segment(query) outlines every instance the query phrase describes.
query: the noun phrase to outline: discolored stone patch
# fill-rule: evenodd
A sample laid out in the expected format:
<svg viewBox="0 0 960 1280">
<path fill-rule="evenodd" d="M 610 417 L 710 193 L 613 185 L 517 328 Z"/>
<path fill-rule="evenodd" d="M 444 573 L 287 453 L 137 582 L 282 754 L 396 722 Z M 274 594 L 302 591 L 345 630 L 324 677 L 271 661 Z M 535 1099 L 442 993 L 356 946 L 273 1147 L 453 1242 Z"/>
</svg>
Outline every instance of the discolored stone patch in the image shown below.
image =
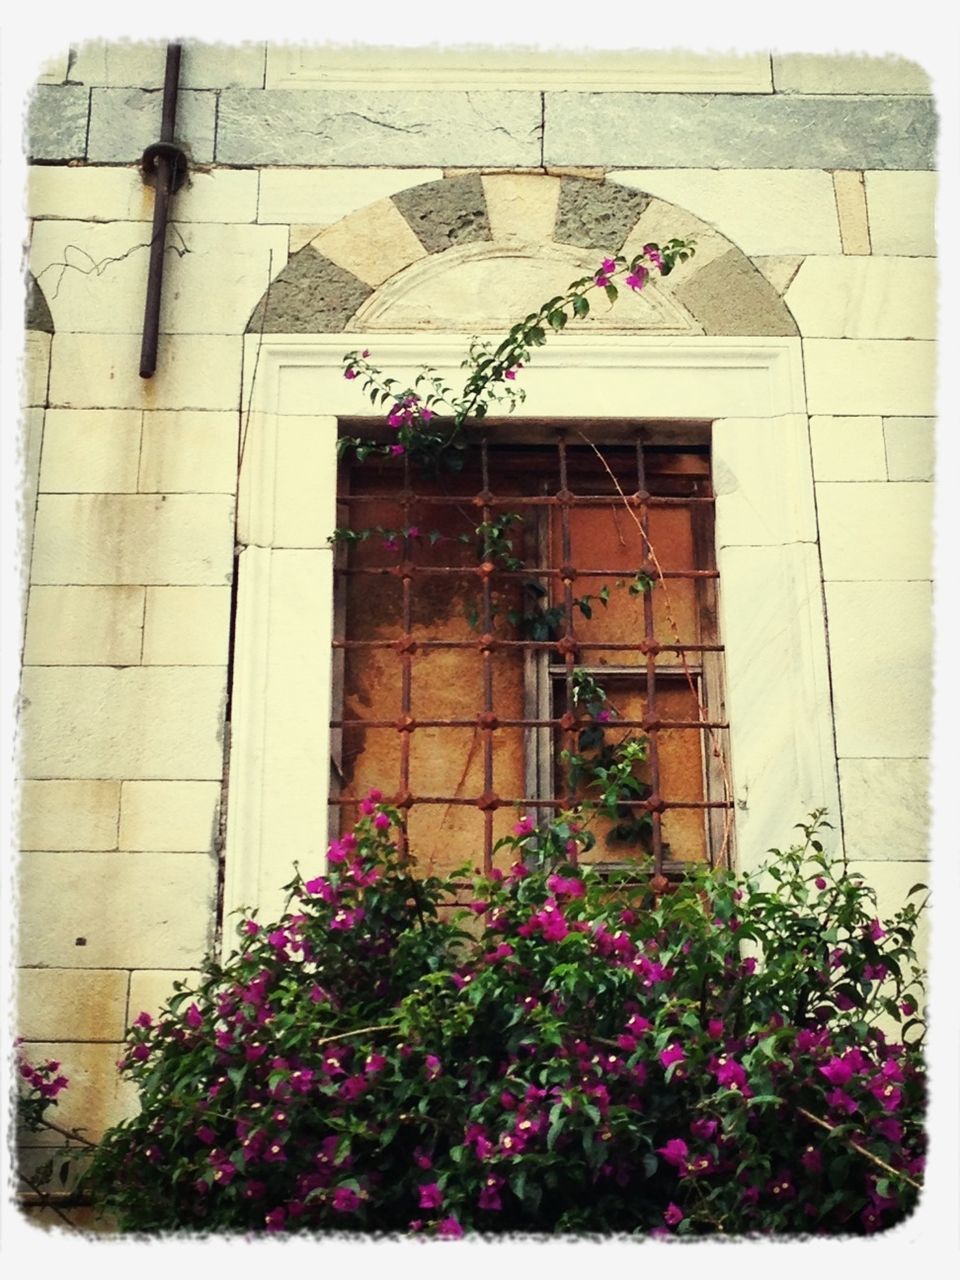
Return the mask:
<svg viewBox="0 0 960 1280">
<path fill-rule="evenodd" d="M 797 336 L 797 327 L 788 309 L 773 287 L 738 249 L 732 249 L 721 257 L 707 264 L 675 289 L 675 296 L 703 326 L 706 334 L 712 336 Z"/>
<path fill-rule="evenodd" d="M 492 239 L 490 224 L 482 182 L 478 173 L 451 179 L 444 179 L 409 188 L 393 195 L 392 200 L 428 253 L 441 252 L 452 247 L 472 242 Z"/>
<path fill-rule="evenodd" d="M 246 332 L 289 333 L 337 332 L 343 330 L 348 320 L 372 292 L 371 288 L 356 277 L 317 252 L 311 245 L 306 245 L 291 257 L 284 269 L 272 283 L 252 314 Z"/>
<path fill-rule="evenodd" d="M 44 294 L 34 276 L 30 273 L 27 280 L 27 291 L 25 311 L 25 329 L 44 332 L 52 334 L 54 330 L 54 325 L 50 309 Z"/>
<path fill-rule="evenodd" d="M 614 252 L 618 250 L 652 198 L 647 193 L 627 190 L 623 187 L 576 178 L 564 178 L 561 182 L 554 239 L 561 243 L 567 243 Z"/>
</svg>

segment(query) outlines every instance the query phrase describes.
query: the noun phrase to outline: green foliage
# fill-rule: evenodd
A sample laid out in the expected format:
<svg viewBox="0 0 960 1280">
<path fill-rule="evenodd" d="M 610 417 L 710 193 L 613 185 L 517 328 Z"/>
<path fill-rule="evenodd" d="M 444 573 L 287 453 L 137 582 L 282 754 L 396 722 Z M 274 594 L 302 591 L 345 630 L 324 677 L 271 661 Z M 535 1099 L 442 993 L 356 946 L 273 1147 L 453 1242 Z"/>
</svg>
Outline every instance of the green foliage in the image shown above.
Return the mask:
<svg viewBox="0 0 960 1280">
<path fill-rule="evenodd" d="M 581 813 L 566 814 L 538 829 L 527 818 L 497 847 L 494 873 L 470 878 L 416 879 L 390 837 L 399 817 L 373 792 L 355 831 L 332 844 L 325 876 L 291 882 L 289 908 L 276 925 L 241 919 L 238 949 L 222 964 L 210 963 L 194 989 L 182 985 L 156 1023 L 142 1014 L 129 1032 L 122 1071 L 140 1090 L 141 1112 L 106 1133 L 85 1185 L 128 1231 L 479 1233 L 627 1232 L 637 1234 L 860 1233 L 890 1226 L 912 1211 L 922 1174 L 924 1073 L 919 1034 L 902 1044 L 887 1040 L 877 1019 L 921 1025 L 914 939 L 919 909 L 909 903 L 885 924 L 876 919 L 873 894 L 819 849 L 822 814 L 803 829 L 804 840 L 747 877 L 700 868 L 667 890 L 639 871 L 606 877 L 574 861 L 589 840 Z M 581 678 L 584 699 L 597 692 Z"/>
</svg>

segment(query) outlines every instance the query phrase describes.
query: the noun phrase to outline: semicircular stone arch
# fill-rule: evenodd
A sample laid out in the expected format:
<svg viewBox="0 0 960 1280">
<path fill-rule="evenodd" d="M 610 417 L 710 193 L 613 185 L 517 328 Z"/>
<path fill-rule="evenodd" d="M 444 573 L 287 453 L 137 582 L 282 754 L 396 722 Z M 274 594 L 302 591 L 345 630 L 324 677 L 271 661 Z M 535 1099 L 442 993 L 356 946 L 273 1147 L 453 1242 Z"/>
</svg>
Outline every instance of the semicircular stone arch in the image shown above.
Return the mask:
<svg viewBox="0 0 960 1280">
<path fill-rule="evenodd" d="M 650 241 L 662 242 L 675 236 L 696 239 L 696 255 L 668 277 L 653 278 L 639 295 L 624 290 L 614 306 L 600 300 L 583 327 L 602 331 L 715 336 L 798 336 L 797 326 L 778 290 L 740 249 L 709 224 L 677 205 L 607 180 L 537 174 L 494 173 L 455 176 L 413 186 L 352 213 L 323 230 L 293 254 L 257 304 L 247 325 L 247 333 L 301 333 L 439 330 L 471 332 L 499 330 L 567 288 L 573 278 L 595 270 L 604 254 L 621 253 L 629 258 Z"/>
</svg>

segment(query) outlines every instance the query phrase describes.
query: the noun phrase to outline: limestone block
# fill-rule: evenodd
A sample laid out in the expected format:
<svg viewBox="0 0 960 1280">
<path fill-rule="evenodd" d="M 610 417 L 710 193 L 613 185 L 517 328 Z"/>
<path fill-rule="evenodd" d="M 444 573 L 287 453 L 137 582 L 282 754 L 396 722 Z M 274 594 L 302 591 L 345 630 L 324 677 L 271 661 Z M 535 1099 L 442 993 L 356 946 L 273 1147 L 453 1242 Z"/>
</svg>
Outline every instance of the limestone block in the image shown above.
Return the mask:
<svg viewBox="0 0 960 1280">
<path fill-rule="evenodd" d="M 751 418 L 718 420 L 714 425 L 714 487 L 716 495 L 716 546 L 773 546 L 816 541 L 816 519 L 814 509 L 807 419 L 800 414 L 783 416 L 773 421 Z"/>
<path fill-rule="evenodd" d="M 33 330 L 26 332 L 24 339 L 23 380 L 23 403 L 28 406 L 42 406 L 47 403 L 52 339 L 52 334 Z"/>
<path fill-rule="evenodd" d="M 834 172 L 833 177 L 842 248 L 844 254 L 870 254 L 871 248 L 863 172 L 839 170 Z"/>
<path fill-rule="evenodd" d="M 932 486 L 923 483 L 871 484 L 830 482 L 817 484 L 817 500 L 824 579 L 852 581 L 930 579 L 932 572 Z"/>
<path fill-rule="evenodd" d="M 85 856 L 61 853 L 38 853 L 20 863 L 20 962 L 27 966 L 185 969 L 200 963 L 210 942 L 216 886 L 216 861 L 205 853 L 90 853 Z"/>
<path fill-rule="evenodd" d="M 134 586 L 49 586 L 33 585 L 30 590 L 23 661 L 27 665 L 131 665 L 140 662 L 145 588 Z"/>
<path fill-rule="evenodd" d="M 17 1034 L 28 1040 L 74 1040 L 92 1042 L 121 1040 L 124 1034 L 127 1002 L 128 974 L 121 969 L 24 968 L 17 973 Z"/>
<path fill-rule="evenodd" d="M 143 432 L 138 485 L 140 492 L 187 493 L 234 493 L 236 488 L 238 433 L 238 415 L 232 412 L 148 411 L 143 416 Z"/>
<path fill-rule="evenodd" d="M 19 520 L 20 550 L 19 569 L 25 575 L 31 559 L 36 505 L 38 489 L 44 418 L 44 410 L 37 408 L 24 409 L 19 461 L 20 465 Z"/>
<path fill-rule="evenodd" d="M 560 189 L 560 178 L 537 175 L 508 174 L 485 174 L 482 181 L 493 240 L 514 237 L 527 242 L 536 243 L 553 240 Z"/>
<path fill-rule="evenodd" d="M 92 40 L 80 44 L 75 50 L 70 72 L 71 81 L 92 85 L 126 86 L 151 89 L 163 87 L 166 57 L 166 43 L 160 41 Z M 264 43 L 208 44 L 189 41 L 182 46 L 179 83 L 182 89 L 218 89 L 228 87 L 263 87 L 266 51 Z"/>
<path fill-rule="evenodd" d="M 773 54 L 773 72 L 774 88 L 777 93 L 834 94 L 929 94 L 931 90 L 930 77 L 918 64 L 899 57 L 843 56 L 832 54 L 791 54 Z"/>
<path fill-rule="evenodd" d="M 119 845 L 120 850 L 186 852 L 204 852 L 213 850 L 216 833 L 220 798 L 220 783 L 215 781 L 128 781 L 123 782 L 121 787 Z"/>
<path fill-rule="evenodd" d="M 40 85 L 35 90 L 29 105 L 27 123 L 27 147 L 29 158 L 36 160 L 66 160 L 83 158 L 86 152 L 90 91 L 82 86 L 70 85 Z"/>
<path fill-rule="evenodd" d="M 39 496 L 32 574 L 33 583 L 48 585 L 70 584 L 79 585 L 136 584 L 169 585 L 220 585 L 231 580 L 233 552 L 233 499 L 227 495 L 199 495 L 54 494 Z"/>
<path fill-rule="evenodd" d="M 129 1026 L 141 1012 L 147 1012 L 152 1018 L 157 1018 L 169 998 L 175 994 L 174 983 L 181 982 L 191 985 L 197 981 L 199 975 L 195 970 L 183 969 L 179 970 L 135 970 L 130 975 L 130 989 L 127 1020 Z"/>
<path fill-rule="evenodd" d="M 76 167 L 35 165 L 28 169 L 27 208 L 33 219 L 63 219 L 99 222 L 152 222 L 155 190 L 143 183 L 138 165 Z M 195 169 L 189 173 L 187 184 L 176 193 L 171 205 L 172 216 L 179 222 L 249 223 L 257 220 L 258 174 L 253 170 L 216 169 L 209 172 Z"/>
<path fill-rule="evenodd" d="M 238 514 L 238 538 L 241 544 L 330 550 L 329 537 L 336 526 L 337 459 L 336 455 L 337 421 L 333 417 L 288 416 L 278 430 L 275 419 L 252 415 L 248 428 Z"/>
<path fill-rule="evenodd" d="M 845 850 L 849 858 L 888 861 L 921 861 L 929 858 L 929 763 L 922 759 L 840 759 L 839 764 Z"/>
<path fill-rule="evenodd" d="M 137 1093 L 132 1083 L 123 1079 L 116 1070 L 116 1063 L 123 1053 L 123 1043 L 85 1043 L 53 1041 L 41 1041 L 29 1045 L 31 1058 L 37 1060 L 54 1059 L 60 1062 L 62 1071 L 71 1083 L 57 1101 L 55 1121 L 66 1128 L 76 1128 L 92 1141 L 97 1141 L 107 1128 L 135 1114 L 138 1109 Z M 30 1134 L 36 1145 L 60 1145 L 63 1140 L 59 1133 Z"/>
<path fill-rule="evenodd" d="M 869 481 L 886 479 L 886 462 L 883 444 L 882 420 L 878 417 L 838 417 L 816 416 L 810 419 L 810 426 L 814 473 L 816 481 Z"/>
<path fill-rule="evenodd" d="M 872 250 L 874 254 L 931 256 L 936 255 L 935 214 L 938 178 L 933 172 L 889 172 L 877 171 L 864 174 Z"/>
<path fill-rule="evenodd" d="M 116 849 L 119 815 L 120 783 L 112 780 L 28 780 L 21 783 L 20 846 L 23 850 L 53 850 L 60 851 L 83 850 L 99 851 Z"/>
<path fill-rule="evenodd" d="M 395 168 L 339 169 L 334 168 L 284 169 L 265 168 L 261 171 L 257 219 L 260 223 L 311 224 L 320 229 L 336 222 L 348 214 L 411 187 L 438 180 L 443 176 L 440 169 L 401 169 Z"/>
<path fill-rule="evenodd" d="M 555 231 L 552 238 L 560 243 L 568 243 L 595 249 L 602 253 L 617 253 L 650 201 L 646 191 L 630 191 L 613 184 L 592 182 L 577 178 L 563 178 L 560 183 Z"/>
<path fill-rule="evenodd" d="M 833 187 L 829 174 L 818 171 L 792 171 L 774 166 L 768 169 L 652 169 L 617 171 L 610 175 L 613 181 L 645 190 L 664 200 L 700 216 L 749 255 L 838 253 L 840 244 Z"/>
<path fill-rule="evenodd" d="M 925 341 L 901 341 L 805 338 L 803 344 L 808 410 L 812 415 L 853 415 L 857 416 L 888 415 L 932 415 L 935 411 L 936 356 L 934 343 Z"/>
<path fill-rule="evenodd" d="M 932 480 L 934 476 L 935 452 L 935 418 L 910 417 L 892 418 L 883 419 L 883 434 L 886 453 L 887 474 L 890 481 Z"/>
<path fill-rule="evenodd" d="M 83 223 L 51 219 L 38 223 L 31 244 L 32 270 L 50 294 L 56 332 L 141 333 L 152 226 L 144 222 Z M 205 223 L 169 223 L 166 234 L 167 247 L 160 330 L 165 333 L 241 333 L 251 311 L 273 275 L 281 270 L 286 260 L 287 238 L 283 229 L 250 225 L 221 225 Z"/>
<path fill-rule="evenodd" d="M 350 318 L 372 291 L 370 286 L 317 251 L 311 243 L 291 256 L 285 267 L 255 308 L 247 325 L 247 333 L 311 333 L 343 330 Z"/>
<path fill-rule="evenodd" d="M 928 755 L 930 738 L 929 716 L 931 696 L 931 585 L 920 581 L 890 583 L 878 582 L 828 582 L 825 586 L 834 698 L 837 750 L 840 757 L 879 758 L 913 758 Z"/>
<path fill-rule="evenodd" d="M 142 662 L 147 665 L 226 665 L 228 658 L 230 619 L 230 587 L 179 586 L 147 587 L 144 620 Z"/>
<path fill-rule="evenodd" d="M 165 779 L 218 779 L 222 772 L 222 725 L 226 678 L 222 668 L 202 667 L 109 668 L 89 667 L 25 667 L 22 684 L 22 771 L 28 778 Z"/>
<path fill-rule="evenodd" d="M 216 156 L 218 163 L 252 165 L 326 165 L 407 166 L 484 165 L 519 166 L 540 164 L 540 96 L 537 92 L 389 91 L 316 90 L 310 93 L 281 89 L 264 91 L 225 89 L 220 95 Z"/>
<path fill-rule="evenodd" d="M 86 492 L 107 493 L 136 492 L 141 439 L 141 412 L 134 410 L 67 410 L 49 409 L 45 419 L 44 444 L 39 480 L 40 493 L 75 493 Z"/>
<path fill-rule="evenodd" d="M 159 344 L 157 370 L 149 381 L 139 378 L 141 337 L 138 333 L 116 334 L 58 333 L 54 337 L 51 367 L 51 403 L 58 407 L 129 407 L 133 408 L 239 410 L 241 340 L 236 335 L 162 335 Z"/>
<path fill-rule="evenodd" d="M 896 257 L 808 256 L 802 265 L 784 297 L 803 335 L 813 337 L 932 339 L 937 335 L 937 272 L 933 261 Z"/>
<path fill-rule="evenodd" d="M 936 118 L 929 97 L 892 96 L 884 97 L 715 94 L 706 110 L 701 95 L 607 92 L 546 92 L 543 164 L 599 164 L 615 167 L 632 166 L 640 155 L 653 168 L 886 169 L 927 169 L 935 164 Z"/>
<path fill-rule="evenodd" d="M 321 232 L 312 243 L 315 250 L 371 287 L 375 287 L 413 262 L 426 256 L 427 252 L 393 201 L 385 199 L 356 213 Z"/>
<path fill-rule="evenodd" d="M 121 87 L 96 87 L 90 90 L 90 123 L 87 155 L 90 162 L 131 163 L 139 160 L 145 148 L 159 138 L 162 103 L 160 91 Z M 178 94 L 175 139 L 184 149 L 192 163 L 208 164 L 213 162 L 216 107 L 216 95 L 211 92 L 182 89 Z"/>
</svg>

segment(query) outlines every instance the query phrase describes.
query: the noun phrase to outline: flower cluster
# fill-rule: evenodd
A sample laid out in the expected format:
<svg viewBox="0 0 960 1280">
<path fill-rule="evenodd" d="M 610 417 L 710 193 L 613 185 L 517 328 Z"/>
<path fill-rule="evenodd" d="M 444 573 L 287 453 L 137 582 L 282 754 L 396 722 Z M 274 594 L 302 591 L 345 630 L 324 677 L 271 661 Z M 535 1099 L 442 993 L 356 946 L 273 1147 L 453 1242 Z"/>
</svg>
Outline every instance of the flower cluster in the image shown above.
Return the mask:
<svg viewBox="0 0 960 1280">
<path fill-rule="evenodd" d="M 324 872 L 291 882 L 289 908 L 279 922 L 239 921 L 239 948 L 223 966 L 211 965 L 196 990 L 180 989 L 157 1020 L 142 1013 L 129 1032 L 123 1070 L 141 1088 L 141 1112 L 107 1132 L 87 1182 L 100 1202 L 132 1230 L 400 1232 L 454 1239 L 465 1233 L 623 1231 L 649 1235 L 755 1232 L 862 1233 L 884 1229 L 911 1212 L 922 1177 L 924 1069 L 915 1039 L 892 1039 L 875 1024 L 878 1013 L 907 1030 L 920 1026 L 912 964 L 917 908 L 905 906 L 892 921 L 878 922 L 871 893 L 821 853 L 811 826 L 804 844 L 777 856 L 761 878 L 698 870 L 670 890 L 636 873 L 615 883 L 577 861 L 586 839 L 576 814 L 539 825 L 524 817 L 498 846 L 490 875 L 423 878 L 393 840 L 401 817 L 376 790 L 360 800 L 357 826 L 330 843 Z"/>
</svg>

